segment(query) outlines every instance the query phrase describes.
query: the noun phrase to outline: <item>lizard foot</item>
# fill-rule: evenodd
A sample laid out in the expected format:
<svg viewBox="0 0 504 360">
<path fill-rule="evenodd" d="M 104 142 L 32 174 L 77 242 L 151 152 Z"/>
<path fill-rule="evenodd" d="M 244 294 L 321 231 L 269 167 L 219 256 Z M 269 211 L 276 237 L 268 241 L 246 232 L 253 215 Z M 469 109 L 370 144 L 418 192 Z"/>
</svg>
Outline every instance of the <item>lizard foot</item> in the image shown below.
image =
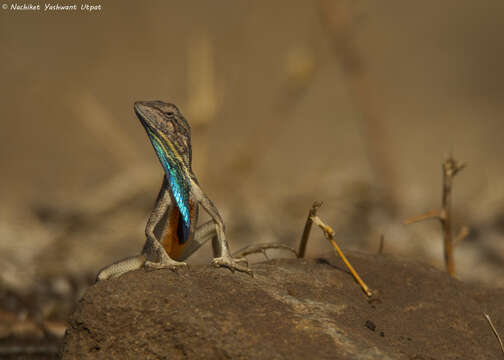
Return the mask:
<svg viewBox="0 0 504 360">
<path fill-rule="evenodd" d="M 233 259 L 232 257 L 228 256 L 224 256 L 222 257 L 214 258 L 211 264 L 216 267 L 224 267 L 230 269 L 232 272 L 237 271 L 246 273 L 253 277 L 254 276 L 252 270 L 246 266 L 239 264 L 239 263 L 244 261 L 244 259 L 243 258 L 239 259 Z"/>
<path fill-rule="evenodd" d="M 161 269 L 169 269 L 173 271 L 176 271 L 182 267 L 188 268 L 186 267 L 188 267 L 187 263 L 183 262 L 179 262 L 174 260 L 173 260 L 166 262 L 167 261 L 158 262 L 146 261 L 144 265 L 146 269 L 156 270 Z"/>
</svg>

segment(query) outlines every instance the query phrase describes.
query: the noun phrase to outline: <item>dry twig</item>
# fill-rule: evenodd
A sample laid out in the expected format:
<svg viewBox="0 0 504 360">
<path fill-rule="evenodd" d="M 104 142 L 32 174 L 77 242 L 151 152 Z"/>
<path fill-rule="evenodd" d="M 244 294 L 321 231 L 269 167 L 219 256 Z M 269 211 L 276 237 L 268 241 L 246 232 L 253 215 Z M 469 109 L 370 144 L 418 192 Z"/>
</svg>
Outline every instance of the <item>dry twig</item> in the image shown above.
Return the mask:
<svg viewBox="0 0 504 360">
<path fill-rule="evenodd" d="M 361 287 L 367 296 L 369 297 L 373 294 L 368 287 L 360 277 L 345 256 L 339 246 L 334 239 L 335 234 L 332 228 L 324 223 L 318 216 L 312 216 L 311 219 L 313 223 L 314 223 L 322 229 L 327 240 L 329 240 L 332 245 L 342 260 Z"/>
<path fill-rule="evenodd" d="M 469 229 L 465 226 L 461 228 L 454 241 L 452 238 L 452 227 L 451 204 L 451 196 L 453 184 L 453 179 L 457 173 L 466 167 L 466 163 L 460 163 L 450 156 L 442 163 L 443 177 L 442 210 L 432 210 L 422 215 L 416 216 L 408 219 L 403 222 L 405 224 L 409 224 L 425 220 L 436 219 L 440 221 L 442 227 L 444 243 L 444 258 L 447 271 L 451 276 L 455 276 L 455 267 L 453 253 L 454 245 L 464 238 L 469 234 Z"/>
<path fill-rule="evenodd" d="M 321 206 L 322 202 L 315 201 L 310 209 L 303 233 L 298 253 L 298 257 L 300 258 L 304 257 L 305 252 L 307 243 L 313 222 L 322 229 L 325 236 L 327 240 L 331 243 L 335 250 L 349 270 L 361 287 L 368 297 L 369 297 L 373 294 L 357 273 L 344 254 L 334 239 L 334 232 L 332 228 L 324 223 L 316 214 L 318 210 Z"/>
<path fill-rule="evenodd" d="M 439 219 L 441 216 L 441 211 L 436 210 L 432 210 L 428 212 L 427 213 L 415 216 L 408 219 L 402 222 L 406 225 L 425 220 L 434 219 Z"/>
<path fill-rule="evenodd" d="M 484 318 L 485 317 L 498 341 L 502 352 L 504 355 L 504 346 L 503 342 L 492 321 L 489 315 L 485 313 L 483 313 Z"/>
<path fill-rule="evenodd" d="M 266 250 L 271 249 L 280 249 L 289 251 L 293 253 L 297 258 L 298 256 L 296 250 L 286 245 L 277 243 L 267 243 L 263 244 L 257 244 L 249 245 L 233 253 L 233 257 L 241 258 L 251 254 L 258 253 L 262 253 L 268 261 L 269 259 L 266 253 Z"/>
<path fill-rule="evenodd" d="M 455 238 L 453 244 L 455 246 L 466 237 L 468 236 L 470 231 L 468 227 L 464 225 L 460 228 L 459 232 Z"/>
<path fill-rule="evenodd" d="M 316 201 L 312 204 L 312 205 L 307 218 L 301 240 L 298 252 L 298 257 L 300 258 L 304 258 L 307 243 L 311 229 L 312 225 L 312 217 L 316 216 L 318 209 L 322 206 L 322 202 Z"/>
</svg>

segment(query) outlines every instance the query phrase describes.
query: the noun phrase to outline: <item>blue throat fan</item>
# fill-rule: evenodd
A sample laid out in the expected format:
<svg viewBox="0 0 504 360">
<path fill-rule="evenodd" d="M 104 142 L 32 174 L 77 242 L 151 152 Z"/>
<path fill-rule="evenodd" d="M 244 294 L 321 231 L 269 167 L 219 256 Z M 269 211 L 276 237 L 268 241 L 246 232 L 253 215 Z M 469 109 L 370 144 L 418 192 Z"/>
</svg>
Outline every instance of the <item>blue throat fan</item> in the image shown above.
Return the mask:
<svg viewBox="0 0 504 360">
<path fill-rule="evenodd" d="M 182 215 L 183 225 L 183 238 L 178 240 L 182 244 L 188 240 L 190 229 L 190 220 L 189 189 L 185 180 L 185 176 L 183 168 L 170 149 L 152 130 L 148 129 L 148 134 L 157 155 L 165 171 L 165 176 L 168 181 L 170 190 L 177 207 Z"/>
</svg>

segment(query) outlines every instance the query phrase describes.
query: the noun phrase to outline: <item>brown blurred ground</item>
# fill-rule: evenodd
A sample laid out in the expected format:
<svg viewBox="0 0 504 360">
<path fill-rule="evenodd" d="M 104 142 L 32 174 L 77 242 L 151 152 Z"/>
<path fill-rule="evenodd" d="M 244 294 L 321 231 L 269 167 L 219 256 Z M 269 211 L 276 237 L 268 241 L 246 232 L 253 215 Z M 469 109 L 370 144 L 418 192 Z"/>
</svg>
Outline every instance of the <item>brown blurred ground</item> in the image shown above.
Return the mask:
<svg viewBox="0 0 504 360">
<path fill-rule="evenodd" d="M 160 182 L 161 170 L 132 110 L 134 100 L 160 99 L 177 103 L 193 125 L 194 169 L 205 189 L 222 210 L 235 248 L 253 241 L 297 242 L 309 206 L 314 198 L 326 202 L 320 215 L 338 231 L 342 246 L 376 250 L 379 233 L 385 233 L 385 251 L 417 257 L 441 267 L 441 241 L 437 222 L 400 226 L 402 219 L 440 206 L 440 161 L 450 152 L 470 165 L 455 181 L 454 206 L 456 227 L 466 223 L 473 229 L 469 238 L 456 249 L 460 278 L 502 284 L 504 195 L 503 134 L 504 50 L 502 43 L 504 5 L 503 1 L 335 2 L 336 6 L 309 1 L 218 1 L 150 1 L 148 6 L 138 1 L 104 2 L 102 11 L 94 13 L 58 13 L 0 12 L 1 95 L 2 123 L 0 134 L 1 262 L 13 263 L 28 250 L 37 253 L 19 263 L 30 264 L 33 258 L 52 268 L 48 274 L 92 272 L 112 260 L 138 250 L 143 242 L 143 227 Z M 110 221 L 100 214 L 54 236 L 53 227 L 33 215 L 42 206 L 66 210 L 69 203 L 77 209 L 83 197 L 92 201 L 102 183 L 144 163 L 152 174 L 138 202 L 121 203 L 121 212 Z M 336 34 L 326 27 L 320 14 L 330 10 L 340 28 Z M 317 232 L 308 250 L 311 256 L 328 246 Z M 106 240 L 122 232 L 110 245 Z M 208 252 L 197 261 L 208 261 Z M 38 254 L 39 243 L 47 250 Z"/>
<path fill-rule="evenodd" d="M 151 2 L 147 7 L 131 0 L 117 4 L 103 4 L 104 10 L 94 14 L 37 14 L 1 11 L 2 97 L 2 140 L 1 144 L 2 196 L 4 205 L 29 203 L 54 192 L 75 192 L 117 171 L 120 164 L 84 125 L 78 114 L 84 94 L 92 96 L 133 141 L 143 161 L 156 162 L 131 110 L 134 100 L 160 98 L 184 105 L 191 94 L 187 93 L 187 53 L 193 39 L 204 34 L 210 39 L 215 57 L 216 97 L 220 100 L 219 113 L 209 130 L 210 158 L 221 160 L 206 167 L 205 179 L 217 192 L 222 181 L 214 180 L 234 159 L 242 144 L 250 145 L 245 151 L 251 153 L 258 144 L 268 147 L 268 154 L 254 169 L 255 177 L 268 182 L 257 185 L 269 193 L 268 186 L 303 183 L 303 178 L 353 171 L 364 173 L 368 167 L 359 130 L 359 109 L 352 109 L 337 57 L 333 56 L 327 31 L 321 25 L 318 3 L 309 1 L 243 2 L 228 1 L 208 2 Z M 429 188 L 425 204 L 437 200 L 438 165 L 443 154 L 453 150 L 457 156 L 470 162 L 472 169 L 459 181 L 458 198 L 462 201 L 481 190 L 487 181 L 501 173 L 500 161 L 502 124 L 500 98 L 504 89 L 501 41 L 503 3 L 499 1 L 487 1 L 477 4 L 472 1 L 423 2 L 417 4 L 389 1 L 386 5 L 360 0 L 348 6 L 356 18 L 352 34 L 364 60 L 385 115 L 389 153 L 397 167 L 400 188 Z M 280 114 L 274 112 L 276 102 L 282 95 L 288 54 L 301 47 L 316 62 L 317 74 L 302 98 L 295 100 Z M 327 173 L 312 174 L 323 166 Z M 268 135 L 269 126 L 279 133 Z M 195 161 L 202 162 L 196 151 Z M 263 136 L 269 143 L 260 143 Z"/>
</svg>

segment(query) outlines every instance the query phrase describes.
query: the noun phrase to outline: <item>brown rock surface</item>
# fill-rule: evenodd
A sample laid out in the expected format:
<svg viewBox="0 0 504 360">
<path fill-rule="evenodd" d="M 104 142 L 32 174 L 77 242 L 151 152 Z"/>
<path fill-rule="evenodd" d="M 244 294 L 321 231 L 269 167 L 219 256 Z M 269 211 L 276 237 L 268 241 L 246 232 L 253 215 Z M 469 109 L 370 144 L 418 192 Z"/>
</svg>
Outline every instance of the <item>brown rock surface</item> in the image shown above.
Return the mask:
<svg viewBox="0 0 504 360">
<path fill-rule="evenodd" d="M 326 359 L 503 359 L 498 344 L 482 314 L 489 313 L 497 329 L 504 333 L 504 289 L 489 289 L 472 286 L 450 278 L 443 272 L 422 264 L 409 262 L 387 256 L 350 253 L 349 259 L 376 294 L 369 301 L 338 259 L 332 256 L 310 260 L 277 260 L 253 265 L 256 277 L 205 266 L 195 266 L 177 273 L 168 270 L 132 272 L 119 278 L 102 282 L 88 289 L 71 320 L 62 351 L 62 359 Z"/>
</svg>

